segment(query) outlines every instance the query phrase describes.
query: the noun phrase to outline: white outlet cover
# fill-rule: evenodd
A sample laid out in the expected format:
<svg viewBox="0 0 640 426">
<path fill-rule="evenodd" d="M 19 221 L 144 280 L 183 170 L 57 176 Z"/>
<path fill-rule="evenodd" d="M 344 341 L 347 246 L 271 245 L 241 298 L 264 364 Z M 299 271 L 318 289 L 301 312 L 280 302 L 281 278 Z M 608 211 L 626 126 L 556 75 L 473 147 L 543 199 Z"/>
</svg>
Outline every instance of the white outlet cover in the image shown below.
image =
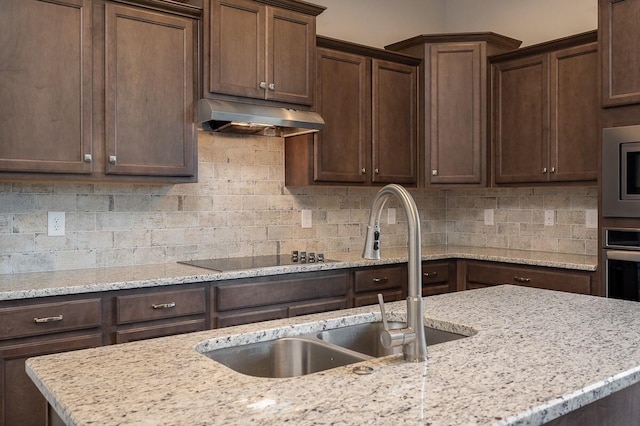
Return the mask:
<svg viewBox="0 0 640 426">
<path fill-rule="evenodd" d="M 47 229 L 48 231 L 48 236 L 65 236 L 65 212 L 48 212 L 48 225 Z"/>
<path fill-rule="evenodd" d="M 597 209 L 587 209 L 586 212 L 586 217 L 585 224 L 586 228 L 597 228 L 598 226 L 598 213 Z"/>
<path fill-rule="evenodd" d="M 396 224 L 396 209 L 394 208 L 389 208 L 388 211 L 388 224 L 390 224 L 391 225 Z"/>
<path fill-rule="evenodd" d="M 544 213 L 544 222 L 545 226 L 553 226 L 555 223 L 555 210 L 545 210 Z"/>
<path fill-rule="evenodd" d="M 311 228 L 312 226 L 312 211 L 310 210 L 302 210 L 301 213 L 301 227 L 304 228 Z"/>
<path fill-rule="evenodd" d="M 489 226 L 494 225 L 494 210 L 492 209 L 485 209 L 484 212 L 484 225 L 485 225 Z"/>
</svg>

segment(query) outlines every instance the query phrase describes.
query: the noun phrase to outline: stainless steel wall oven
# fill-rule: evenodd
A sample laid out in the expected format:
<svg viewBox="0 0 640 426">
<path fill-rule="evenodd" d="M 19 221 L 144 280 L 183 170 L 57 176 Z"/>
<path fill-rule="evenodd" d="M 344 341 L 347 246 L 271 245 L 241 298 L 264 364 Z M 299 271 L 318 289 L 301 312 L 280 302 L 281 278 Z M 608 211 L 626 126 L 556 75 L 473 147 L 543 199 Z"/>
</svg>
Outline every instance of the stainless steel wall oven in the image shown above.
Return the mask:
<svg viewBox="0 0 640 426">
<path fill-rule="evenodd" d="M 606 297 L 636 301 L 640 301 L 640 229 L 604 228 L 603 230 L 605 273 L 605 279 Z"/>
</svg>

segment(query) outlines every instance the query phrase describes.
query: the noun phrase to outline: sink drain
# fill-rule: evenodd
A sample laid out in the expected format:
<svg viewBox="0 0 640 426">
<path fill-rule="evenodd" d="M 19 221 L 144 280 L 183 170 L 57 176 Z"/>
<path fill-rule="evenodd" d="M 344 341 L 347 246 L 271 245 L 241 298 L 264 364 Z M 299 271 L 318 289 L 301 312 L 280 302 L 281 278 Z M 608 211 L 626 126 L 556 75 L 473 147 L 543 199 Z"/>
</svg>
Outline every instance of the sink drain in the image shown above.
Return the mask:
<svg viewBox="0 0 640 426">
<path fill-rule="evenodd" d="M 375 370 L 371 367 L 367 366 L 355 366 L 352 371 L 356 374 L 359 375 L 369 375 L 373 373 L 374 371 Z"/>
</svg>

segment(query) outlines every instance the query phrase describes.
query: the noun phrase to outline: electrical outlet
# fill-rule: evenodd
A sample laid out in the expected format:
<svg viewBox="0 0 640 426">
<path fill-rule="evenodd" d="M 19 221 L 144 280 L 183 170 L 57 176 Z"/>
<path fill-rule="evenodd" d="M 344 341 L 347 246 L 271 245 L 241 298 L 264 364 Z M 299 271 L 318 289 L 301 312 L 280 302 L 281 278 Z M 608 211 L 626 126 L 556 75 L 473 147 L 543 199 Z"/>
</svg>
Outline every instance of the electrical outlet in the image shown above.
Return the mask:
<svg viewBox="0 0 640 426">
<path fill-rule="evenodd" d="M 301 212 L 301 227 L 304 228 L 311 228 L 312 226 L 312 211 L 310 210 L 304 210 L 304 208 Z"/>
<path fill-rule="evenodd" d="M 555 210 L 545 210 L 544 213 L 544 222 L 545 226 L 553 226 L 555 223 Z"/>
<path fill-rule="evenodd" d="M 597 228 L 598 226 L 598 213 L 597 209 L 587 209 L 586 212 L 586 218 L 585 222 L 586 228 Z"/>
<path fill-rule="evenodd" d="M 388 224 L 390 224 L 391 225 L 396 224 L 396 209 L 394 208 L 389 208 L 388 211 Z"/>
<path fill-rule="evenodd" d="M 484 212 L 484 225 L 485 225 L 489 226 L 494 225 L 494 210 L 492 209 L 485 209 Z"/>
<path fill-rule="evenodd" d="M 48 212 L 48 236 L 65 236 L 65 212 Z"/>
</svg>

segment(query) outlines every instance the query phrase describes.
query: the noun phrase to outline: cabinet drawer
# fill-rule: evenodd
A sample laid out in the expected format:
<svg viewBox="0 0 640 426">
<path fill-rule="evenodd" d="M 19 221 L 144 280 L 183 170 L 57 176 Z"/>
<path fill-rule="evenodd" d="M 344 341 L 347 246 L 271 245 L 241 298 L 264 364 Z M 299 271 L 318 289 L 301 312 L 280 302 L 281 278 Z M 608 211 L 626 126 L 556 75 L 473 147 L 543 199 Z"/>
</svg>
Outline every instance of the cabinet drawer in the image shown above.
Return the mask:
<svg viewBox="0 0 640 426">
<path fill-rule="evenodd" d="M 449 272 L 449 263 L 426 263 L 422 265 L 422 285 L 425 286 L 434 285 L 448 282 L 450 277 Z"/>
<path fill-rule="evenodd" d="M 398 266 L 360 270 L 355 270 L 355 292 L 357 293 L 361 292 L 376 291 L 386 289 L 402 288 L 405 280 L 405 265 L 400 265 Z"/>
<path fill-rule="evenodd" d="M 497 264 L 483 263 L 469 263 L 467 274 L 467 289 L 472 285 L 490 285 L 511 284 L 546 289 L 564 291 L 585 294 L 591 294 L 591 274 L 578 272 L 569 272 L 562 270 L 530 267 L 510 266 Z"/>
<path fill-rule="evenodd" d="M 357 307 L 378 304 L 377 292 L 370 294 L 362 295 L 358 295 L 354 297 L 354 306 Z M 403 300 L 402 290 L 397 290 L 395 291 L 382 291 L 380 292 L 383 296 L 385 303 Z"/>
<path fill-rule="evenodd" d="M 334 310 L 345 309 L 348 307 L 346 298 L 325 299 L 299 303 L 289 308 L 289 316 L 291 317 Z"/>
<path fill-rule="evenodd" d="M 145 339 L 161 337 L 180 334 L 206 330 L 205 319 L 189 319 L 187 320 L 177 321 L 169 323 L 156 324 L 137 327 L 132 327 L 116 331 L 116 343 L 122 343 L 142 340 Z"/>
<path fill-rule="evenodd" d="M 6 339 L 39 335 L 74 330 L 100 327 L 102 314 L 100 298 L 93 299 L 41 304 L 22 307 L 16 307 L 0 309 L 0 340 Z"/>
<path fill-rule="evenodd" d="M 347 294 L 347 281 L 346 272 L 337 272 L 339 273 L 304 274 L 290 278 L 266 279 L 261 281 L 253 280 L 218 286 L 216 290 L 217 310 L 222 311 L 293 302 L 297 301 L 342 296 Z"/>
<path fill-rule="evenodd" d="M 206 312 L 205 303 L 205 292 L 204 288 L 197 288 L 195 289 L 190 289 L 142 294 L 137 295 L 119 296 L 116 299 L 117 313 L 117 324 L 122 324 L 192 315 L 202 314 Z"/>
<path fill-rule="evenodd" d="M 263 321 L 287 318 L 288 316 L 288 308 L 281 306 L 279 307 L 267 307 L 260 309 L 254 309 L 237 312 L 226 312 L 218 315 L 217 322 L 217 327 L 220 328 Z"/>
</svg>

